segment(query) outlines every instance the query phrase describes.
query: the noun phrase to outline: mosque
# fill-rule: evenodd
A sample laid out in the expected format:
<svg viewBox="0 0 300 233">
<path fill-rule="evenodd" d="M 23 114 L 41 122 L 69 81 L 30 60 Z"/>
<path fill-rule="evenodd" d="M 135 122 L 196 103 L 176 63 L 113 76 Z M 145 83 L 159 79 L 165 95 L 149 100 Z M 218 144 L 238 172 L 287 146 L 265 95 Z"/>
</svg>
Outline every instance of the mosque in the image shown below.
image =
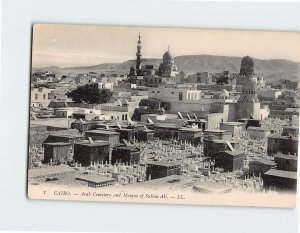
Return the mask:
<svg viewBox="0 0 300 233">
<path fill-rule="evenodd" d="M 158 75 L 164 77 L 170 78 L 171 77 L 175 77 L 178 75 L 177 68 L 177 67 L 174 61 L 174 58 L 170 51 L 170 49 L 168 46 L 168 50 L 164 53 L 163 57 L 163 61 L 160 65 L 158 71 Z"/>
<path fill-rule="evenodd" d="M 250 118 L 248 117 L 258 120 L 262 120 L 263 116 L 260 112 L 261 107 L 259 99 L 257 97 L 257 82 L 254 76 L 254 62 L 252 58 L 248 56 L 246 56 L 242 59 L 241 64 L 240 73 L 238 77 L 237 78 L 242 85 L 242 92 L 237 102 L 237 119 L 246 118 Z"/>
<path fill-rule="evenodd" d="M 254 72 L 254 63 L 253 59 L 249 56 L 245 56 L 241 61 L 240 73 L 236 76 L 236 82 L 239 83 L 240 89 L 238 92 L 240 93 L 239 97 L 237 101 L 230 101 L 230 97 L 227 91 L 224 90 L 223 93 L 225 101 L 221 103 L 215 102 L 210 105 L 209 113 L 214 113 L 216 118 L 216 126 L 221 122 L 235 122 L 240 120 L 247 119 L 261 120 L 266 119 L 269 115 L 269 108 L 266 106 L 262 106 L 257 96 L 257 77 Z"/>
<path fill-rule="evenodd" d="M 170 47 L 163 55 L 163 60 L 158 69 L 155 69 L 153 65 L 147 65 L 141 66 L 141 59 L 142 55 L 141 50 L 142 49 L 141 36 L 139 35 L 137 43 L 136 62 L 136 67 L 132 66 L 128 75 L 130 83 L 134 83 L 138 85 L 147 86 L 157 86 L 163 82 L 167 80 L 171 80 L 175 81 L 178 76 L 177 67 L 174 61 L 174 57 L 170 51 Z"/>
<path fill-rule="evenodd" d="M 227 91 L 224 91 L 224 102 L 215 102 L 211 103 L 208 111 L 212 118 L 216 118 L 213 120 L 217 125 L 218 121 L 222 122 L 231 121 L 235 122 L 242 119 L 247 119 L 262 120 L 268 117 L 269 113 L 269 108 L 265 106 L 262 106 L 257 96 L 258 76 L 255 75 L 254 64 L 254 60 L 249 56 L 245 56 L 241 61 L 240 71 L 236 76 L 237 92 L 240 93 L 238 100 L 231 100 Z M 175 84 L 178 76 L 177 67 L 174 61 L 174 57 L 170 51 L 170 48 L 164 53 L 162 62 L 157 69 L 152 66 L 154 65 L 141 65 L 141 59 L 142 55 L 141 50 L 142 49 L 141 36 L 139 35 L 137 43 L 136 62 L 136 66 L 131 66 L 128 81 L 139 86 L 143 86 L 159 88 L 162 85 L 168 83 L 171 79 Z M 201 101 L 199 100 L 196 104 L 201 110 Z"/>
</svg>

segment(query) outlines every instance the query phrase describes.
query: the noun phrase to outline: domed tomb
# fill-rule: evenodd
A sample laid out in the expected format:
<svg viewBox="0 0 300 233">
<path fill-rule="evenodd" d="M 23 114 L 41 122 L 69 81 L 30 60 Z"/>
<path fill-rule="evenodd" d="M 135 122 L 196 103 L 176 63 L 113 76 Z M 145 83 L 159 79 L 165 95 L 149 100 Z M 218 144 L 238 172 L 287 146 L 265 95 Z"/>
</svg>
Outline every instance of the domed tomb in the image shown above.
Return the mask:
<svg viewBox="0 0 300 233">
<path fill-rule="evenodd" d="M 246 76 L 250 76 L 254 75 L 254 63 L 253 59 L 249 56 L 248 55 L 244 57 L 241 61 L 240 75 Z"/>
</svg>

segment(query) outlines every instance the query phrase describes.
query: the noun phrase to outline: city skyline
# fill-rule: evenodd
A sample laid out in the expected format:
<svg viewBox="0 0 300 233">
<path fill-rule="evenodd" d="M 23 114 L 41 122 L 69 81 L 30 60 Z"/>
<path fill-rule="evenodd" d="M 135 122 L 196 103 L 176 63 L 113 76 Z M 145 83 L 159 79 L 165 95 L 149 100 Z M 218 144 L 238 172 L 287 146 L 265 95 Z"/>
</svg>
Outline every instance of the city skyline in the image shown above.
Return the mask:
<svg viewBox="0 0 300 233">
<path fill-rule="evenodd" d="M 33 68 L 40 68 L 50 66 L 57 66 L 62 68 L 78 66 L 86 66 L 107 63 L 120 63 L 129 60 L 136 60 L 135 54 L 139 32 L 141 34 L 142 48 L 142 58 L 156 58 L 161 59 L 164 52 L 168 50 L 169 45 L 173 56 L 196 55 L 208 55 L 241 57 L 248 55 L 257 59 L 267 60 L 270 59 L 282 59 L 299 62 L 300 44 L 300 38 L 298 33 L 292 32 L 286 32 L 248 31 L 226 30 L 191 29 L 126 27 L 95 26 L 81 25 L 67 25 L 37 24 L 33 33 L 32 64 Z M 160 35 L 163 39 L 159 39 L 156 35 Z"/>
<path fill-rule="evenodd" d="M 119 62 L 130 59 L 128 63 L 69 69 L 45 69 L 33 70 L 31 76 L 28 169 L 28 197 L 32 199 L 55 199 L 168 204 L 221 205 L 294 208 L 296 204 L 300 93 L 299 72 L 300 63 L 286 62 L 282 60 L 264 61 L 254 59 L 298 58 L 300 33 L 292 33 L 190 29 L 44 25 L 36 25 L 33 29 L 33 55 L 34 63 L 64 66 L 88 65 L 106 62 Z M 220 54 L 220 57 L 213 57 L 173 58 L 185 54 Z M 161 60 L 141 62 L 144 57 L 157 57 Z M 240 56 L 231 59 L 224 56 Z"/>
</svg>

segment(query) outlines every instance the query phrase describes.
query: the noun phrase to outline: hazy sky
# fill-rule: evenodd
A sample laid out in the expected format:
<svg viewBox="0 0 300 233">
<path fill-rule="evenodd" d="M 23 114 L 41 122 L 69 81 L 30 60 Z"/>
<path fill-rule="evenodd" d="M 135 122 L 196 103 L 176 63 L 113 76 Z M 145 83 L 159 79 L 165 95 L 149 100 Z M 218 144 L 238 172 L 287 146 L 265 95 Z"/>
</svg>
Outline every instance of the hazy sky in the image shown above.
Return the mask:
<svg viewBox="0 0 300 233">
<path fill-rule="evenodd" d="M 142 46 L 142 56 L 145 58 L 161 58 L 170 44 L 170 50 L 174 56 L 206 54 L 213 55 L 236 56 L 243 56 L 248 55 L 260 59 L 285 59 L 300 62 L 300 33 L 287 32 L 277 32 L 221 30 L 180 29 L 168 28 L 115 27 L 105 26 L 89 26 L 49 24 L 39 24 L 34 26 L 33 35 L 32 58 L 32 63 L 33 67 L 57 66 L 62 67 L 66 67 L 121 62 L 131 59 L 135 59 L 137 41 L 139 32 L 141 34 Z"/>
</svg>

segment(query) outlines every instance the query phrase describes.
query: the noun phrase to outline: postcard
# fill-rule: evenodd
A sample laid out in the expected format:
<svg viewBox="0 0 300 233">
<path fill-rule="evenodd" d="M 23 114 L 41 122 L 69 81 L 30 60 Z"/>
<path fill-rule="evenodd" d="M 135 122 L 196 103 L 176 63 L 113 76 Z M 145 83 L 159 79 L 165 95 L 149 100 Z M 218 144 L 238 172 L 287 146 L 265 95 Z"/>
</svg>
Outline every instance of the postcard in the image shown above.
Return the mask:
<svg viewBox="0 0 300 233">
<path fill-rule="evenodd" d="M 32 31 L 32 58 L 30 94 L 27 190 L 29 199 L 173 204 L 272 207 L 294 208 L 296 204 L 300 92 L 300 32 L 192 29 L 188 28 L 169 28 L 49 24 L 34 24 Z"/>
</svg>

